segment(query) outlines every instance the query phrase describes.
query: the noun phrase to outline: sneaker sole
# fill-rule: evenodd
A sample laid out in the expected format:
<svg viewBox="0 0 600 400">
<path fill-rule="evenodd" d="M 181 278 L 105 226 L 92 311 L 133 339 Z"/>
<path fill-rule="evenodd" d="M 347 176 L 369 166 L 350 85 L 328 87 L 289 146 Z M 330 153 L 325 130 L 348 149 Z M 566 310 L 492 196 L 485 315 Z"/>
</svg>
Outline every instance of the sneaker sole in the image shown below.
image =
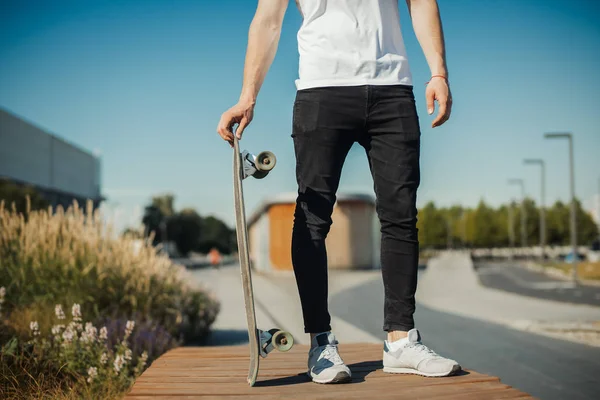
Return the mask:
<svg viewBox="0 0 600 400">
<path fill-rule="evenodd" d="M 308 371 L 307 374 L 311 379 L 314 382 L 320 384 L 336 384 L 347 383 L 351 382 L 352 378 L 351 377 L 348 373 L 344 372 L 338 372 L 334 378 L 330 380 L 320 380 L 316 377 L 312 377 Z"/>
<path fill-rule="evenodd" d="M 461 370 L 461 365 L 454 365 L 451 371 L 447 372 L 435 373 L 427 373 L 410 368 L 404 368 L 384 367 L 382 371 L 386 373 L 403 374 L 409 374 L 422 376 L 427 377 L 444 377 L 451 376 L 455 374 Z"/>
</svg>

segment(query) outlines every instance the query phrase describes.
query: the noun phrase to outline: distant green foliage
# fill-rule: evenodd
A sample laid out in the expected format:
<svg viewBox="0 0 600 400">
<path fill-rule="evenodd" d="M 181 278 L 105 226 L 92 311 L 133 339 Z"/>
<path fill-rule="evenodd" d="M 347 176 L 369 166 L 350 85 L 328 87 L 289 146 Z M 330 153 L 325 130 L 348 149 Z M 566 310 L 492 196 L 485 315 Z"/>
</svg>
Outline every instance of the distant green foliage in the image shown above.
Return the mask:
<svg viewBox="0 0 600 400">
<path fill-rule="evenodd" d="M 221 253 L 230 254 L 235 247 L 235 232 L 219 219 L 212 216 L 202 217 L 193 209 L 187 208 L 177 212 L 174 208 L 174 195 L 168 194 L 154 197 L 151 203 L 146 208 L 142 221 L 147 236 L 154 235 L 153 244 L 156 245 L 166 240 L 175 242 L 177 249 L 182 255 L 186 255 L 191 251 L 207 253 L 211 248 L 217 248 Z"/>
<path fill-rule="evenodd" d="M 434 203 L 430 202 L 420 209 L 418 216 L 419 239 L 422 248 L 439 248 L 460 246 L 477 247 L 500 247 L 509 245 L 509 209 L 512 205 L 513 224 L 515 245 L 519 246 L 521 242 L 521 203 L 503 205 L 496 209 L 489 206 L 482 200 L 475 209 L 464 208 L 459 206 L 454 206 L 450 208 L 436 208 Z M 570 243 L 570 205 L 557 202 L 551 208 L 546 208 L 547 245 L 565 245 Z M 581 203 L 577 200 L 577 227 L 578 243 L 585 245 L 594 241 L 598 236 L 598 228 L 589 214 L 582 209 Z M 532 199 L 526 199 L 524 205 L 526 220 L 526 236 L 528 245 L 539 245 L 539 233 L 540 210 Z"/>
<path fill-rule="evenodd" d="M 213 216 L 209 216 L 202 219 L 202 231 L 198 248 L 198 251 L 207 253 L 212 248 L 217 248 L 221 253 L 230 254 L 236 244 L 235 231 L 229 228 L 224 222 Z"/>
<path fill-rule="evenodd" d="M 17 185 L 5 179 L 0 179 L 0 202 L 4 201 L 5 207 L 10 209 L 14 205 L 18 213 L 25 213 L 27 206 L 27 198 L 29 197 L 31 211 L 32 210 L 46 209 L 50 205 L 39 193 L 34 187 Z"/>
</svg>

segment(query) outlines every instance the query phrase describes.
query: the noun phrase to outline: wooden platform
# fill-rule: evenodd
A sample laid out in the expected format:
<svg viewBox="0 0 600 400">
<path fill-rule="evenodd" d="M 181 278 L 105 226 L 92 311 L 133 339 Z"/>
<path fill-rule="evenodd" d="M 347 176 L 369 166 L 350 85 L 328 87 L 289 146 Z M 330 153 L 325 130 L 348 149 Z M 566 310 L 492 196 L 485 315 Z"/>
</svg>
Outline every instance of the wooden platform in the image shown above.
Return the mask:
<svg viewBox="0 0 600 400">
<path fill-rule="evenodd" d="M 322 385 L 313 383 L 305 376 L 308 347 L 297 345 L 288 353 L 273 352 L 265 359 L 261 359 L 258 381 L 253 388 L 246 383 L 249 356 L 247 346 L 213 347 L 181 347 L 168 352 L 153 363 L 135 383 L 126 399 L 187 398 L 201 399 L 230 397 L 238 399 L 252 397 L 267 399 L 291 398 L 298 399 L 327 399 L 331 398 L 350 399 L 433 399 L 523 399 L 531 396 L 501 383 L 499 378 L 467 370 L 456 376 L 444 378 L 427 378 L 411 375 L 398 375 L 382 373 L 382 346 L 373 344 L 348 344 L 339 346 L 341 356 L 352 371 L 354 381 L 348 384 Z"/>
</svg>

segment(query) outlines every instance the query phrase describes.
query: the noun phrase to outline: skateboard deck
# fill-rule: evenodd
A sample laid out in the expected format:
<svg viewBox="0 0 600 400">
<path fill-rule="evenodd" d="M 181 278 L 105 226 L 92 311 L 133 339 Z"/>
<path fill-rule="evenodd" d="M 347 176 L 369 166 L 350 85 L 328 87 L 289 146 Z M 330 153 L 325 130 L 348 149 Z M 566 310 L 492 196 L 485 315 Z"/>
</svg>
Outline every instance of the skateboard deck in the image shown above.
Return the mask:
<svg viewBox="0 0 600 400">
<path fill-rule="evenodd" d="M 248 237 L 242 181 L 248 176 L 252 176 L 258 179 L 263 179 L 275 165 L 276 161 L 275 156 L 269 152 L 261 152 L 257 157 L 245 151 L 240 152 L 238 139 L 234 135 L 233 170 L 234 202 L 238 251 L 245 306 L 249 340 L 250 362 L 247 380 L 250 386 L 254 385 L 258 376 L 259 364 L 259 356 L 266 357 L 268 353 L 274 349 L 281 351 L 288 351 L 293 346 L 293 337 L 288 333 L 275 328 L 268 331 L 262 331 L 257 328 L 252 282 Z"/>
</svg>

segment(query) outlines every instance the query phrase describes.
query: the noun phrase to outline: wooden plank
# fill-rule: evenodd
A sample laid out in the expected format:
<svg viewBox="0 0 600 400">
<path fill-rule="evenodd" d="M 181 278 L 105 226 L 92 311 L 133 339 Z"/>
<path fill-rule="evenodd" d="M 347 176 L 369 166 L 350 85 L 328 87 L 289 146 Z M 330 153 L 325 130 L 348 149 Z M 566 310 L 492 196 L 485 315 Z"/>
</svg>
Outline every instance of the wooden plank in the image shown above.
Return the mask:
<svg viewBox="0 0 600 400">
<path fill-rule="evenodd" d="M 308 346 L 297 346 L 289 353 L 274 353 L 262 362 L 256 387 L 249 387 L 245 380 L 248 370 L 248 355 L 246 346 L 190 348 L 185 347 L 172 350 L 154 362 L 135 383 L 126 399 L 187 398 L 192 399 L 256 397 L 267 398 L 347 398 L 352 399 L 365 398 L 376 394 L 378 398 L 395 398 L 410 396 L 414 398 L 475 399 L 481 398 L 492 399 L 527 398 L 531 396 L 501 383 L 498 378 L 471 371 L 465 371 L 457 376 L 442 378 L 426 378 L 414 375 L 383 374 L 381 359 L 381 346 L 369 344 L 349 344 L 340 346 L 342 356 L 352 371 L 353 383 L 341 385 L 320 385 L 312 383 L 306 375 Z"/>
</svg>

